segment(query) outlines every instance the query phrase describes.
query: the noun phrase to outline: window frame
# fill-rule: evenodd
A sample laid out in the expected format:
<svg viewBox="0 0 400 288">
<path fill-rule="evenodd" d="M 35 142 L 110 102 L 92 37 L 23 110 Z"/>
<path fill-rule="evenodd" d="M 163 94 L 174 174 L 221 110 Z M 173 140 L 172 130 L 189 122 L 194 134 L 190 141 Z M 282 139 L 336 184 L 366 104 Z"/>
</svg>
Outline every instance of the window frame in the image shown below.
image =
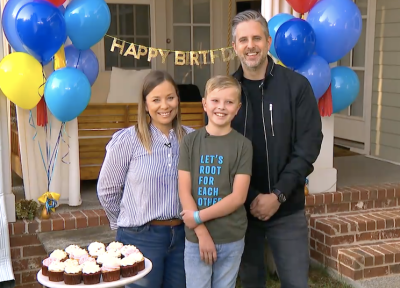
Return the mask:
<svg viewBox="0 0 400 288">
<path fill-rule="evenodd" d="M 157 46 L 155 28 L 156 23 L 155 22 L 155 0 L 106 0 L 106 4 L 116 4 L 139 5 L 150 5 L 150 42 L 150 46 L 156 48 Z M 110 70 L 106 70 L 105 63 L 105 57 L 104 36 L 98 43 L 99 67 L 100 71 L 107 72 L 111 72 Z M 149 69 L 156 69 L 156 62 L 154 59 L 151 61 L 151 65 Z M 135 68 L 130 68 L 131 70 L 135 70 Z M 129 57 L 134 57 L 132 56 L 126 56 Z"/>
</svg>

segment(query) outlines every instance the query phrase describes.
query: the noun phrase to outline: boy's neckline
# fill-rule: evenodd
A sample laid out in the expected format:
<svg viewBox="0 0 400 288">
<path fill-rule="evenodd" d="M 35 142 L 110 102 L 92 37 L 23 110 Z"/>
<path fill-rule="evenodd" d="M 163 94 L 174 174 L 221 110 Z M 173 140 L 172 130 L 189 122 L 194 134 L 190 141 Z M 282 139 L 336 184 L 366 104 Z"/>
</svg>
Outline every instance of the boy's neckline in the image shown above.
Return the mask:
<svg viewBox="0 0 400 288">
<path fill-rule="evenodd" d="M 206 131 L 206 136 L 219 137 L 226 136 L 230 134 L 232 132 L 233 128 L 231 126 L 228 132 L 226 133 L 220 134 L 210 133 L 208 129 L 207 130 L 208 125 L 204 127 L 205 133 Z"/>
</svg>

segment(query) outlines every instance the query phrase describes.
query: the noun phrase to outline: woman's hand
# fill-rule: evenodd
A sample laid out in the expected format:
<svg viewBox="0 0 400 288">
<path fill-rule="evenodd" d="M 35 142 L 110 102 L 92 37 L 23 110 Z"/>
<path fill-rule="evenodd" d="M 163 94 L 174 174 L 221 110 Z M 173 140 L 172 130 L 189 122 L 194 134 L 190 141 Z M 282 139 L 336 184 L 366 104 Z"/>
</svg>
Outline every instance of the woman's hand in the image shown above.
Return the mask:
<svg viewBox="0 0 400 288">
<path fill-rule="evenodd" d="M 198 236 L 199 242 L 199 246 L 200 256 L 201 260 L 205 262 L 206 264 L 211 265 L 216 262 L 217 258 L 217 254 L 214 242 L 213 242 L 212 238 L 209 233 L 203 233 L 199 238 Z"/>
<path fill-rule="evenodd" d="M 185 224 L 189 229 L 193 229 L 197 227 L 198 225 L 194 219 L 194 212 L 196 211 L 188 210 L 184 210 L 180 213 Z"/>
</svg>

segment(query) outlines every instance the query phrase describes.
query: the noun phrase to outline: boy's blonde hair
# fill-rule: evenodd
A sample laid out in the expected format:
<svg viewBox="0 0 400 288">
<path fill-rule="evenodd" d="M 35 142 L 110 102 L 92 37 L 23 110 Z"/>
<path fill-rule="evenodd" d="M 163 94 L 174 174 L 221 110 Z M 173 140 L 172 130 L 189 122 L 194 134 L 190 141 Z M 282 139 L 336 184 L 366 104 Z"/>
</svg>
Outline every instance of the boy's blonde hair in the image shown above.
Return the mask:
<svg viewBox="0 0 400 288">
<path fill-rule="evenodd" d="M 239 102 L 241 102 L 241 87 L 238 81 L 232 76 L 221 75 L 217 75 L 209 79 L 206 84 L 204 98 L 206 98 L 208 94 L 215 90 L 222 90 L 228 88 L 234 88 L 237 92 Z"/>
</svg>

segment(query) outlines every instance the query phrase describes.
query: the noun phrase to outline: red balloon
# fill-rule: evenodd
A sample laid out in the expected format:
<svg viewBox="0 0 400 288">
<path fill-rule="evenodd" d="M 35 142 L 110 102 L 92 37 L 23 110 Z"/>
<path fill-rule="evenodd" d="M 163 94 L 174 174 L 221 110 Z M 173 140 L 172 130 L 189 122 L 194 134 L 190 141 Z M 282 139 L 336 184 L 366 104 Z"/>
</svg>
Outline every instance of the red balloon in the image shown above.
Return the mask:
<svg viewBox="0 0 400 288">
<path fill-rule="evenodd" d="M 297 13 L 303 14 L 311 10 L 311 9 L 315 4 L 318 0 L 286 0 Z"/>
<path fill-rule="evenodd" d="M 61 6 L 66 0 L 46 0 L 49 2 L 53 4 L 57 7 Z"/>
</svg>

